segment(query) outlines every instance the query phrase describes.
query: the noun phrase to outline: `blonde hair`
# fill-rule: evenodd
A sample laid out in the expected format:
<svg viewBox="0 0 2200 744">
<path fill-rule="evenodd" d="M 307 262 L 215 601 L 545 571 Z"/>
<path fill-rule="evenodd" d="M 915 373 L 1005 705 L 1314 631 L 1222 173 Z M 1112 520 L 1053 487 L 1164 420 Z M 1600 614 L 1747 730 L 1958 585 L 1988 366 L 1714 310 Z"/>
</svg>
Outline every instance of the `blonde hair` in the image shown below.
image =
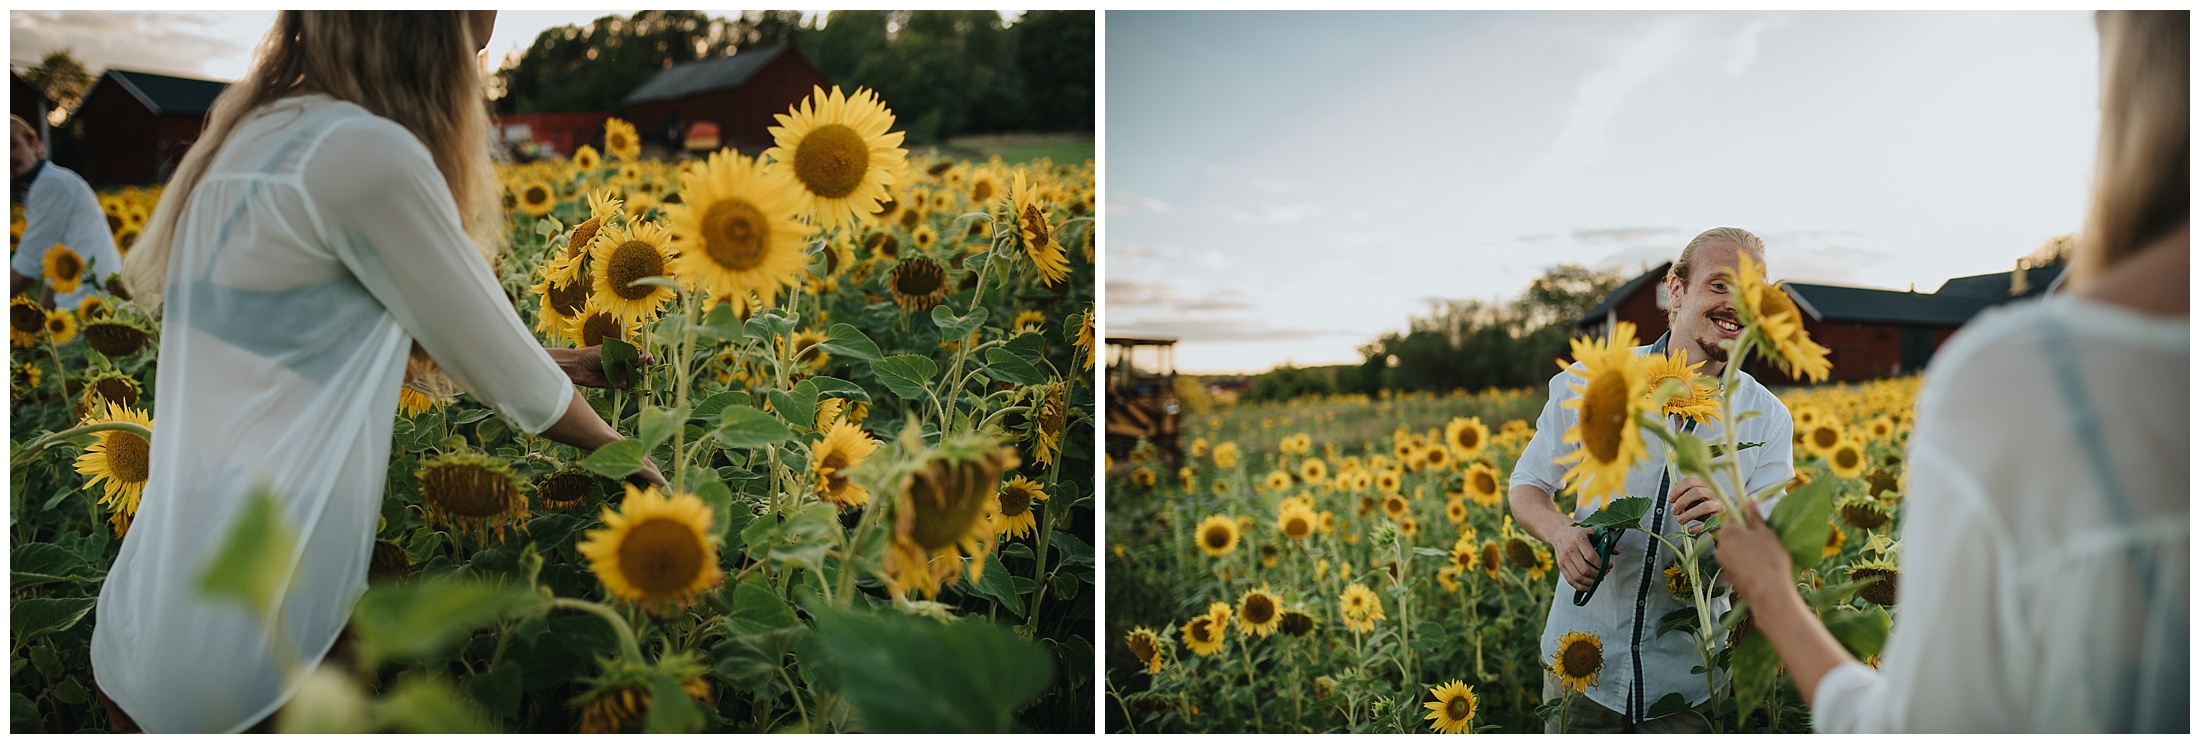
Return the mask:
<svg viewBox="0 0 2200 744">
<path fill-rule="evenodd" d="M 1744 229 L 1731 227 L 1717 227 L 1703 232 L 1693 238 L 1684 248 L 1680 256 L 1669 269 L 1668 278 L 1679 278 L 1685 285 L 1690 278 L 1698 249 L 1710 245 L 1730 243 L 1761 256 L 1766 248 L 1761 239 Z"/>
<path fill-rule="evenodd" d="M 249 73 L 217 97 L 200 137 L 183 158 L 124 265 L 124 281 L 137 302 L 157 312 L 163 299 L 171 245 L 189 197 L 240 123 L 267 103 L 298 93 L 319 92 L 360 106 L 369 112 L 402 125 L 422 141 L 443 174 L 462 221 L 486 261 L 495 254 L 500 233 L 499 199 L 488 153 L 486 100 L 475 51 L 480 47 L 465 11 L 285 11 L 261 44 Z"/>
<path fill-rule="evenodd" d="M 2078 289 L 2109 267 L 2189 222 L 2189 11 L 2102 11 L 2096 13 L 2101 53 L 2101 117 L 2095 177 L 2088 212 L 2069 271 L 2068 289 Z"/>
</svg>

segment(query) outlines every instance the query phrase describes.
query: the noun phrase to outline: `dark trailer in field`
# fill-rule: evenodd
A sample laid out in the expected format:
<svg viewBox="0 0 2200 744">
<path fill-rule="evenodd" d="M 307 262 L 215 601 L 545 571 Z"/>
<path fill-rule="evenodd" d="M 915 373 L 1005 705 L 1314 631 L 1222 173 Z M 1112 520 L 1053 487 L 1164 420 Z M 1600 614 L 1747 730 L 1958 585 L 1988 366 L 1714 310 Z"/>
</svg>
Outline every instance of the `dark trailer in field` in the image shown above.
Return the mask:
<svg viewBox="0 0 2200 744">
<path fill-rule="evenodd" d="M 786 113 L 819 87 L 829 90 L 833 84 L 790 44 L 781 43 L 742 50 L 734 55 L 679 64 L 660 71 L 624 99 L 625 112 L 645 141 L 661 143 L 674 150 L 681 148 L 688 129 L 700 121 L 715 124 L 721 133 L 721 145 L 753 154 L 773 146 L 767 129 L 778 124 L 773 115 Z"/>
<path fill-rule="evenodd" d="M 1104 340 L 1108 347 L 1106 425 L 1106 453 L 1112 457 L 1124 460 L 1141 439 L 1150 442 L 1173 468 L 1180 462 L 1179 433 L 1181 428 L 1182 406 L 1176 394 L 1176 375 L 1173 364 L 1174 338 L 1154 337 L 1110 336 Z"/>
<path fill-rule="evenodd" d="M 81 124 L 85 155 L 82 175 L 94 185 L 149 184 L 164 182 L 203 129 L 208 110 L 228 84 L 216 81 L 113 69 L 108 69 L 86 95 L 75 115 Z"/>
</svg>

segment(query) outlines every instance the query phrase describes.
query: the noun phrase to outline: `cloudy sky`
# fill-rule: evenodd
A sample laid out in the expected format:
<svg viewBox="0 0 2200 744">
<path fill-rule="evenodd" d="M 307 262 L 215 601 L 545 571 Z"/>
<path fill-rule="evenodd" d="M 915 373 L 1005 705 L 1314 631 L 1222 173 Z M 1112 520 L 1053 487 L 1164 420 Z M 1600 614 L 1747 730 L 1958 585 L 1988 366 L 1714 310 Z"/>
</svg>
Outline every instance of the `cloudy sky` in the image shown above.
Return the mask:
<svg viewBox="0 0 2200 744">
<path fill-rule="evenodd" d="M 1108 332 L 1177 335 L 1179 368 L 1193 372 L 1256 371 L 1275 365 L 1357 362 L 1356 346 L 1397 327 L 1435 298 L 1511 299 L 1542 269 L 1563 261 L 1638 269 L 1672 258 L 1695 232 L 1730 224 L 1764 236 L 1773 278 L 1931 291 L 1950 277 L 2007 270 L 2046 239 L 2078 229 L 2097 125 L 2097 45 L 2089 12 L 1667 13 L 1225 13 L 1109 12 L 1106 17 L 1106 307 Z"/>
</svg>

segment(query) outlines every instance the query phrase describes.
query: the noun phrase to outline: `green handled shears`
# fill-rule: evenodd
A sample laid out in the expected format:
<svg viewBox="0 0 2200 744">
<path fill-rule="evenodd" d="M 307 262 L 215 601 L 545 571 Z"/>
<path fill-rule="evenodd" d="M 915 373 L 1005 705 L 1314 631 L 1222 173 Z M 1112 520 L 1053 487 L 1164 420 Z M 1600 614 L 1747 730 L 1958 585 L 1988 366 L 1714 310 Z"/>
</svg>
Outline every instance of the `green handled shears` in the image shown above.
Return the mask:
<svg viewBox="0 0 2200 744">
<path fill-rule="evenodd" d="M 1588 591 L 1576 590 L 1572 601 L 1575 606 L 1585 606 L 1595 594 L 1611 568 L 1613 558 L 1616 554 L 1624 530 L 1610 527 L 1598 527 L 1592 532 L 1590 539 L 1599 556 L 1599 566 Z"/>
</svg>

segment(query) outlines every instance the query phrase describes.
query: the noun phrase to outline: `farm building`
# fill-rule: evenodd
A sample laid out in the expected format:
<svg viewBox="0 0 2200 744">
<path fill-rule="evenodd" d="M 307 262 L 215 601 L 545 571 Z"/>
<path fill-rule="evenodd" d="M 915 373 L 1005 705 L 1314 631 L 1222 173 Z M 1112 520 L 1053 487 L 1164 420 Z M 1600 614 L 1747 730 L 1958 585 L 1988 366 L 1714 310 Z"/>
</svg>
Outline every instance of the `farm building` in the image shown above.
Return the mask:
<svg viewBox="0 0 2200 744">
<path fill-rule="evenodd" d="M 20 75 L 11 71 L 11 113 L 38 128 L 43 139 L 47 126 L 46 118 L 50 106 L 44 95 Z"/>
<path fill-rule="evenodd" d="M 717 126 L 721 144 L 754 154 L 773 145 L 767 129 L 778 124 L 772 115 L 783 114 L 811 94 L 813 87 L 831 88 L 831 83 L 789 43 L 745 49 L 734 55 L 675 65 L 660 72 L 625 98 L 626 113 L 645 141 L 660 143 L 678 150 L 692 124 L 708 122 Z"/>
<path fill-rule="evenodd" d="M 75 115 L 81 125 L 87 152 L 83 176 L 95 185 L 148 184 L 164 181 L 181 157 L 199 135 L 211 105 L 228 84 L 215 81 L 112 69 L 106 71 L 89 91 Z"/>
<path fill-rule="evenodd" d="M 1804 328 L 1817 343 L 1828 348 L 1833 369 L 1828 381 L 1851 381 L 1913 373 L 1923 369 L 1939 346 L 1979 312 L 2000 303 L 2042 295 L 2062 275 L 2062 264 L 2022 270 L 1954 278 L 1932 293 L 1795 282 L 1787 283 L 1789 294 L 1804 315 Z M 1663 279 L 1671 264 L 1666 262 L 1629 281 L 1575 322 L 1576 333 L 1601 338 L 1616 320 L 1634 323 L 1644 343 L 1667 331 L 1666 308 L 1669 303 Z M 1796 384 L 1796 380 L 1756 359 L 1747 370 L 1765 384 Z"/>
<path fill-rule="evenodd" d="M 533 113 L 501 115 L 492 117 L 498 145 L 510 147 L 531 140 L 546 151 L 540 154 L 545 157 L 557 156 L 570 157 L 583 143 L 601 150 L 604 124 L 611 115 L 607 112 L 540 112 Z"/>
</svg>

